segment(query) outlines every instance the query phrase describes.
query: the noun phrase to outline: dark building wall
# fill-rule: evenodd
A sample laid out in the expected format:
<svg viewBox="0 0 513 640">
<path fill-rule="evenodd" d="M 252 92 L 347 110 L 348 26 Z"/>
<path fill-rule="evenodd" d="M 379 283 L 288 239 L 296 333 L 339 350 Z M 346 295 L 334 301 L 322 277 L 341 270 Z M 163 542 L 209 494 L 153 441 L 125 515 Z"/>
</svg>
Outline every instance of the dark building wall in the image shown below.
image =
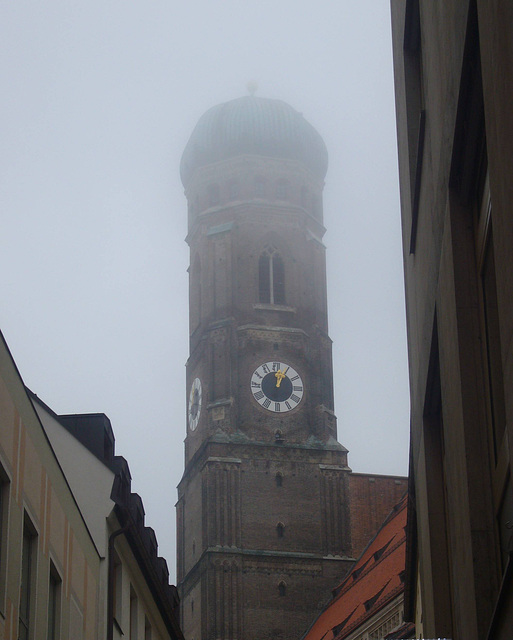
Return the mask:
<svg viewBox="0 0 513 640">
<path fill-rule="evenodd" d="M 211 443 L 203 447 L 179 486 L 179 515 L 183 506 L 190 523 L 183 540 L 178 542 L 186 561 L 178 576 L 183 604 L 183 625 L 191 635 L 198 626 L 198 616 L 202 617 L 203 638 L 217 632 L 223 637 L 235 637 L 234 625 L 238 630 L 239 637 L 256 638 L 265 632 L 266 637 L 299 637 L 314 618 L 337 582 L 351 565 L 348 471 L 345 452 L 338 450 L 314 450 L 308 447 L 300 448 L 279 444 L 268 446 L 245 444 Z M 202 522 L 203 540 L 200 546 L 191 533 L 198 530 L 198 520 Z M 289 611 L 296 611 L 296 615 L 289 619 Z M 202 511 L 201 517 L 197 510 L 200 503 Z"/>
<path fill-rule="evenodd" d="M 513 308 L 512 254 L 513 228 L 511 205 L 513 194 L 513 124 L 510 107 L 513 96 L 513 10 L 509 2 L 400 2 L 392 1 L 393 40 L 411 395 L 411 471 L 414 488 L 419 575 L 412 566 L 409 580 L 419 580 L 418 611 L 422 611 L 425 637 L 506 638 L 493 628 L 493 619 L 508 616 L 508 581 L 503 579 L 510 569 L 511 529 L 513 498 L 510 478 L 513 404 Z"/>
</svg>

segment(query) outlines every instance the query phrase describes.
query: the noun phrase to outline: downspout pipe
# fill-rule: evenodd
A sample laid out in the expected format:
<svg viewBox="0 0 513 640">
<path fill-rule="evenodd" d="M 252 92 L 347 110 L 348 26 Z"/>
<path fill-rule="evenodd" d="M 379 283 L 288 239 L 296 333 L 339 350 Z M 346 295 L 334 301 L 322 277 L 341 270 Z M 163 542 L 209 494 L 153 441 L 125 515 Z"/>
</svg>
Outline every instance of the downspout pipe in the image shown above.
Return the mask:
<svg viewBox="0 0 513 640">
<path fill-rule="evenodd" d="M 117 537 L 127 532 L 129 527 L 126 526 L 111 533 L 108 540 L 108 573 L 107 596 L 107 640 L 113 640 L 114 632 L 114 552 L 114 544 Z"/>
</svg>

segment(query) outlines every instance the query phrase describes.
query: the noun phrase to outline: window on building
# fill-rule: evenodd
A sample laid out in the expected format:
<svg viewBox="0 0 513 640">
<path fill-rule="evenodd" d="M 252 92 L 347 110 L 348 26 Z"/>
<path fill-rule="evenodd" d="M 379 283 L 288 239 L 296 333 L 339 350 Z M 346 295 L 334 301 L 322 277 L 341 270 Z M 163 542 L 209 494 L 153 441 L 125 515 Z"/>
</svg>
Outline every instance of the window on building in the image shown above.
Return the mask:
<svg viewBox="0 0 513 640">
<path fill-rule="evenodd" d="M 60 636 L 61 599 L 61 589 L 62 581 L 58 572 L 53 562 L 50 562 L 48 601 L 48 621 L 47 640 L 59 640 Z"/>
<path fill-rule="evenodd" d="M 138 636 L 137 632 L 138 626 L 138 599 L 134 589 L 132 585 L 130 585 L 130 634 L 129 636 L 130 640 L 137 640 Z"/>
<path fill-rule="evenodd" d="M 281 473 L 279 472 L 278 472 L 275 477 L 276 483 L 277 486 L 280 487 L 283 485 L 283 477 Z"/>
<path fill-rule="evenodd" d="M 512 535 L 509 522 L 513 521 L 513 500 L 510 487 L 508 442 L 505 437 L 506 417 L 502 360 L 502 350 L 498 308 L 494 239 L 492 219 L 492 206 L 490 195 L 488 175 L 486 176 L 483 188 L 479 198 L 481 205 L 475 214 L 476 240 L 476 253 L 478 261 L 479 279 L 482 312 L 481 319 L 483 338 L 483 357 L 486 371 L 488 416 L 490 437 L 490 448 L 492 452 L 492 481 L 495 496 L 505 496 L 497 501 L 495 507 L 502 557 L 503 570 L 508 561 Z"/>
<path fill-rule="evenodd" d="M 271 246 L 267 246 L 259 257 L 259 302 L 273 304 L 285 304 L 285 287 L 284 264 L 281 257 L 275 248 Z"/>
<path fill-rule="evenodd" d="M 283 538 L 284 536 L 284 531 L 285 527 L 283 523 L 279 522 L 276 526 L 276 528 L 277 534 L 279 538 Z"/>
<path fill-rule="evenodd" d="M 433 581 L 436 617 L 434 622 L 437 634 L 449 638 L 453 638 L 453 629 L 451 596 L 452 592 L 451 555 L 451 522 L 448 515 L 447 490 L 445 443 L 442 404 L 442 393 L 440 373 L 438 332 L 436 315 L 431 344 L 431 349 L 423 417 L 423 438 L 426 458 L 429 462 L 426 471 L 427 499 L 430 552 L 432 560 Z"/>
<path fill-rule="evenodd" d="M 113 611 L 116 622 L 120 625 L 122 621 L 122 564 L 118 555 L 113 551 L 113 602 L 114 606 Z"/>
<path fill-rule="evenodd" d="M 197 327 L 201 320 L 201 312 L 202 314 L 201 303 L 202 292 L 201 289 L 201 264 L 199 255 L 197 254 L 189 271 L 189 301 L 190 299 L 189 312 L 190 332 L 192 333 Z"/>
<path fill-rule="evenodd" d="M 10 485 L 9 478 L 0 464 L 0 612 L 4 602 L 4 597 L 7 574 L 6 570 L 7 568 L 7 527 L 9 502 L 10 492 L 9 494 Z"/>
<path fill-rule="evenodd" d="M 33 635 L 32 628 L 34 604 L 35 584 L 35 570 L 37 559 L 37 535 L 35 529 L 25 513 L 22 546 L 22 559 L 19 610 L 19 640 L 27 640 Z"/>
<path fill-rule="evenodd" d="M 403 45 L 404 55 L 404 68 L 407 120 L 408 146 L 411 202 L 411 218 L 410 253 L 415 253 L 420 187 L 422 168 L 425 126 L 425 114 L 423 80 L 422 44 L 419 0 L 407 0 L 406 7 L 404 41 Z"/>
<path fill-rule="evenodd" d="M 492 435 L 494 459 L 497 464 L 506 422 L 505 409 L 501 343 L 497 302 L 497 293 L 492 215 L 488 176 L 485 177 L 483 189 L 479 197 L 481 205 L 476 212 L 476 253 L 478 257 L 478 266 L 480 277 L 480 286 L 483 310 L 482 319 L 484 338 L 484 354 L 486 362 L 489 394 L 489 400 L 490 420 L 492 428 Z"/>
<path fill-rule="evenodd" d="M 281 581 L 278 586 L 278 588 L 279 596 L 282 597 L 286 595 L 286 591 L 287 587 L 285 582 L 283 581 Z"/>
</svg>

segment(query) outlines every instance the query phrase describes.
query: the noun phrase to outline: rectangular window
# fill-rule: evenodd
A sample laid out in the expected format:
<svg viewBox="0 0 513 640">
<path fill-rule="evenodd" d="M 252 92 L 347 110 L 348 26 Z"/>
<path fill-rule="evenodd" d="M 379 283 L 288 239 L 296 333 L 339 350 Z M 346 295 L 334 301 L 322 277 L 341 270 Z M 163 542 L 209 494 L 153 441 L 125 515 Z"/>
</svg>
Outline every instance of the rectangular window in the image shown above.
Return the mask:
<svg viewBox="0 0 513 640">
<path fill-rule="evenodd" d="M 136 594 L 131 584 L 130 589 L 130 634 L 129 636 L 130 640 L 137 640 L 138 636 L 137 632 L 138 622 L 138 599 Z"/>
<path fill-rule="evenodd" d="M 0 611 L 5 614 L 4 607 L 5 583 L 7 576 L 7 525 L 9 505 L 9 490 L 10 486 L 9 477 L 5 472 L 1 464 L 0 467 Z"/>
<path fill-rule="evenodd" d="M 52 561 L 50 563 L 49 581 L 48 604 L 48 623 L 47 640 L 59 640 L 60 638 L 61 595 L 61 589 L 62 581 L 56 568 Z"/>
<path fill-rule="evenodd" d="M 501 550 L 503 571 L 509 559 L 510 523 L 513 518 L 513 498 L 511 493 L 509 475 L 510 465 L 507 438 L 504 438 L 506 419 L 501 340 L 497 296 L 497 290 L 492 211 L 488 174 L 483 181 L 478 199 L 480 204 L 475 213 L 476 254 L 478 263 L 481 304 L 481 320 L 483 339 L 483 356 L 487 382 L 487 397 L 490 447 L 492 454 L 492 484 L 497 525 Z"/>
<path fill-rule="evenodd" d="M 490 401 L 491 418 L 493 433 L 493 446 L 496 465 L 505 427 L 505 413 L 501 345 L 497 304 L 495 263 L 492 230 L 490 223 L 489 231 L 484 252 L 481 271 L 481 281 L 483 304 L 485 340 L 486 344 L 486 357 L 488 369 L 488 378 Z"/>
<path fill-rule="evenodd" d="M 430 588 L 434 597 L 434 606 L 435 616 L 432 622 L 437 636 L 449 638 L 453 637 L 452 603 L 451 598 L 452 588 L 450 536 L 451 537 L 447 492 L 445 441 L 443 417 L 437 321 L 436 316 L 432 338 L 423 420 L 423 434 L 426 460 L 430 462 L 426 466 L 426 490 L 429 530 L 429 539 L 432 565 L 431 583 Z"/>
<path fill-rule="evenodd" d="M 122 565 L 120 559 L 114 551 L 113 576 L 113 602 L 114 606 L 113 611 L 114 617 L 121 629 L 122 617 Z"/>
<path fill-rule="evenodd" d="M 33 618 L 35 583 L 35 570 L 37 558 L 37 535 L 34 528 L 27 515 L 25 514 L 22 545 L 22 560 L 19 611 L 19 640 L 29 640 Z"/>
<path fill-rule="evenodd" d="M 404 40 L 403 44 L 404 56 L 404 68 L 407 120 L 409 168 L 411 203 L 411 220 L 410 253 L 415 253 L 419 206 L 420 188 L 422 169 L 425 128 L 425 116 L 422 59 L 422 45 L 419 0 L 407 0 L 406 7 Z"/>
<path fill-rule="evenodd" d="M 8 519 L 9 497 L 10 482 L 8 476 L 0 464 L 0 612 L 5 613 L 4 608 L 5 587 L 7 574 L 6 570 L 7 568 L 7 525 Z"/>
</svg>

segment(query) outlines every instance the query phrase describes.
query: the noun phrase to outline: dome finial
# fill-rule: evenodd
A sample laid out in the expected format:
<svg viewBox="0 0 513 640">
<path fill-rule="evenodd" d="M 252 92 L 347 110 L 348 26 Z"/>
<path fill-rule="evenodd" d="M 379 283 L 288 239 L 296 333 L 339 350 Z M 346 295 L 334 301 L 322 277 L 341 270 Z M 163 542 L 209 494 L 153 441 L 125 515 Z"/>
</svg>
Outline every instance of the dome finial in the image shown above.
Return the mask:
<svg viewBox="0 0 513 640">
<path fill-rule="evenodd" d="M 258 88 L 258 84 L 254 81 L 249 81 L 246 86 L 247 89 L 250 95 L 253 96 L 256 92 Z"/>
</svg>

